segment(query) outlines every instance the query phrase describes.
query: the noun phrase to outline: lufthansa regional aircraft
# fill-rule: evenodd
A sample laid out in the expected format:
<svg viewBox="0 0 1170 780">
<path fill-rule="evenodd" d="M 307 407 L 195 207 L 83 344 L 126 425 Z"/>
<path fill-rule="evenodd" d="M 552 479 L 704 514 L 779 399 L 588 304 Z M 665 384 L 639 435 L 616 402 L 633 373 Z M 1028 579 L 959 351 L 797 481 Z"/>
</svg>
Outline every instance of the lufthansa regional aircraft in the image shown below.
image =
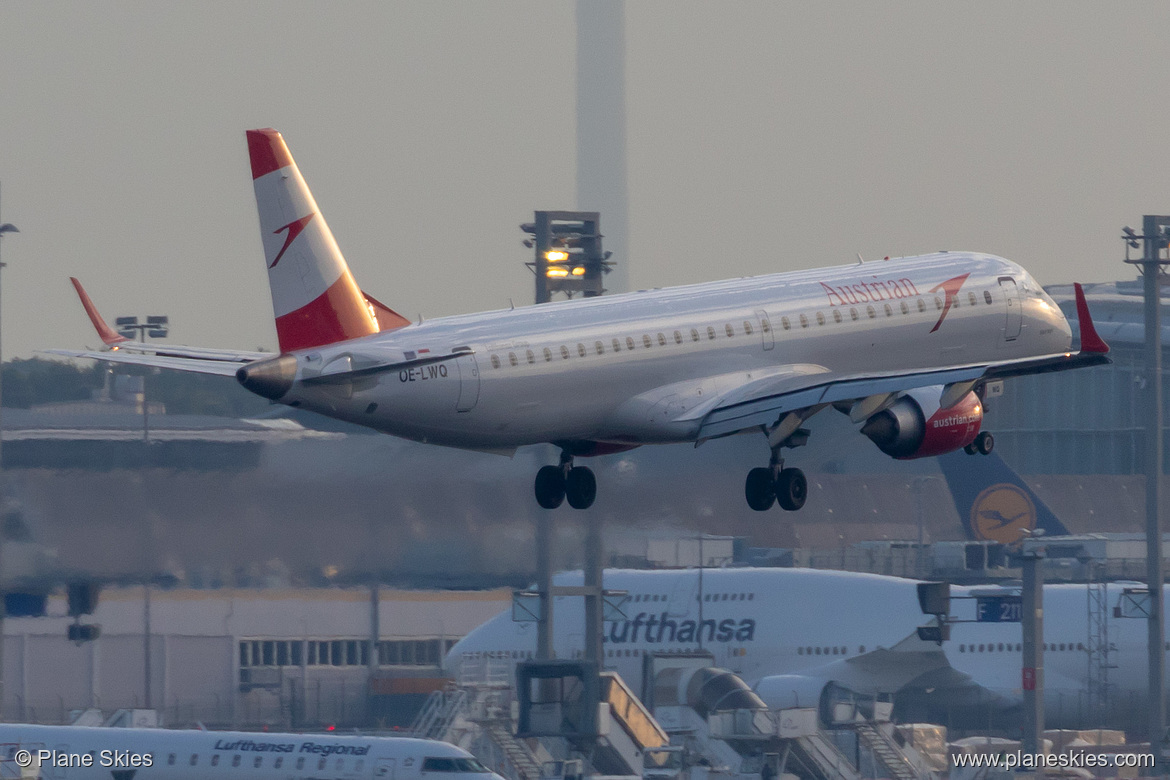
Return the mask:
<svg viewBox="0 0 1170 780">
<path fill-rule="evenodd" d="M 947 724 L 991 714 L 1010 716 L 1022 701 L 1022 632 L 1018 622 L 976 622 L 977 602 L 963 597 L 1019 595 L 1019 587 L 977 586 L 951 588 L 952 618 L 951 639 L 941 645 L 920 641 L 916 628 L 934 622 L 920 611 L 915 581 L 873 574 L 787 568 L 655 570 L 606 570 L 605 588 L 629 592 L 623 620 L 604 623 L 604 667 L 618 672 L 636 691 L 645 688 L 642 678 L 646 656 L 706 653 L 712 665 L 738 673 L 771 708 L 821 707 L 839 695 L 891 695 L 905 716 Z M 1048 725 L 1078 727 L 1100 713 L 1090 710 L 1089 587 L 1083 584 L 1051 584 L 1044 586 L 1044 698 Z M 1136 583 L 1107 585 L 1108 656 L 1095 656 L 1105 666 L 1112 714 L 1142 708 L 1147 689 L 1145 674 L 1147 635 L 1144 594 Z M 536 648 L 536 623 L 515 622 L 507 611 L 478 627 L 453 647 L 444 662 L 448 672 L 458 677 L 462 664 L 496 660 L 512 662 L 533 658 Z M 582 658 L 582 599 L 557 596 L 554 606 L 554 648 L 557 658 Z M 557 584 L 581 585 L 580 572 L 557 575 Z M 983 618 L 1013 617 L 997 613 Z"/>
<path fill-rule="evenodd" d="M 744 493 L 752 509 L 799 509 L 807 498 L 807 481 L 801 469 L 784 467 L 783 451 L 806 443 L 805 420 L 830 407 L 846 414 L 885 454 L 906 460 L 962 449 L 989 453 L 994 441 L 982 427 L 982 388 L 989 380 L 1109 362 L 1078 287 L 1080 352 L 1070 352 L 1071 328 L 1058 307 L 1022 267 L 1000 257 L 968 252 L 945 252 L 903 259 L 770 275 L 436 319 L 413 324 L 360 289 L 279 132 L 264 129 L 246 132 L 281 355 L 166 346 L 130 341 L 107 327 L 75 279 L 76 290 L 109 352 L 52 350 L 59 354 L 237 377 L 244 387 L 266 398 L 421 442 L 509 454 L 519 446 L 549 442 L 561 448 L 560 463 L 540 468 L 534 484 L 539 506 L 588 508 L 596 497 L 595 475 L 573 459 L 662 443 L 694 442 L 741 433 L 762 433 L 771 451 L 769 462 L 748 473 Z"/>
<path fill-rule="evenodd" d="M 447 743 L 428 740 L 303 734 L 257 733 L 0 724 L 0 778 L 34 777 L 85 780 L 132 780 L 135 776 L 165 780 L 231 778 L 298 780 L 316 778 L 384 778 L 388 780 L 503 780 L 467 752 Z"/>
</svg>

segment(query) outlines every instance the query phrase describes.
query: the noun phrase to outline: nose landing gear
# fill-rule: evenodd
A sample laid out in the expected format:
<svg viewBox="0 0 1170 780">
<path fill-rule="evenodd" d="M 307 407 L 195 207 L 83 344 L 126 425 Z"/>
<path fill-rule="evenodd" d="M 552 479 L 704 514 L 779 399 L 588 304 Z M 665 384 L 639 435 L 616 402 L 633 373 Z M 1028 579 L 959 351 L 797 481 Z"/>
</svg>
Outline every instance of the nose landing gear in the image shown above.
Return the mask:
<svg viewBox="0 0 1170 780">
<path fill-rule="evenodd" d="M 972 455 L 977 454 L 988 455 L 994 450 L 994 437 L 990 432 L 984 431 L 978 434 L 972 442 L 964 447 L 964 451 L 968 454 Z"/>
<path fill-rule="evenodd" d="M 587 509 L 594 503 L 596 496 L 596 477 L 588 467 L 574 467 L 573 456 L 562 450 L 559 466 L 548 465 L 540 468 L 535 478 L 534 490 L 537 502 L 543 509 L 556 509 L 567 499 L 570 506 L 576 509 Z"/>
</svg>

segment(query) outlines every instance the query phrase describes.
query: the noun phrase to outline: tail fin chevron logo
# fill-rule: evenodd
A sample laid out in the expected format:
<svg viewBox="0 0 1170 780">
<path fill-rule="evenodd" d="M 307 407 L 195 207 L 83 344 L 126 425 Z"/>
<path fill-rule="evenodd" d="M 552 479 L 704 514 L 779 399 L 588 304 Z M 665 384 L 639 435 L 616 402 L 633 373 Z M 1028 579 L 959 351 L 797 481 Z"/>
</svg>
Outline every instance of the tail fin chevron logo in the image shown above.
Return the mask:
<svg viewBox="0 0 1170 780">
<path fill-rule="evenodd" d="M 941 314 L 938 320 L 930 332 L 932 333 L 938 330 L 949 311 L 956 300 L 958 292 L 970 273 L 952 278 L 941 283 L 930 290 L 931 293 L 936 293 L 943 290 L 945 294 L 945 299 Z"/>
<path fill-rule="evenodd" d="M 306 216 L 292 222 L 277 229 L 272 233 L 277 234 L 287 231 L 283 245 L 272 262 L 268 267 L 270 269 L 274 268 L 279 262 L 290 245 L 300 234 L 316 214 L 313 211 Z"/>
</svg>

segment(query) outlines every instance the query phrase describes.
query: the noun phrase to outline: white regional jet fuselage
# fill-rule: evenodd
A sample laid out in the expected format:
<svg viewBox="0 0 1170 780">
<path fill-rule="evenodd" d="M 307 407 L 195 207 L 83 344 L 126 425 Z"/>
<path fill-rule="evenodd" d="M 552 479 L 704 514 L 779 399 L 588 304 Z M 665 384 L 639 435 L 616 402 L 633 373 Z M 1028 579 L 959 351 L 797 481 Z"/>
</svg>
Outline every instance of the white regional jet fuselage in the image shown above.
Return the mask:
<svg viewBox="0 0 1170 780">
<path fill-rule="evenodd" d="M 966 714 L 986 718 L 988 710 L 1011 712 L 1021 704 L 1021 623 L 964 622 L 952 624 L 951 640 L 940 646 L 918 640 L 916 629 L 933 621 L 919 610 L 916 581 L 876 575 L 805 569 L 741 569 L 654 571 L 606 570 L 604 587 L 629 592 L 625 620 L 604 624 L 604 663 L 641 691 L 644 655 L 709 652 L 713 665 L 735 671 L 775 708 L 820 706 L 827 689 L 840 688 L 865 695 L 888 694 L 943 722 L 961 722 Z M 1044 690 L 1049 725 L 1083 726 L 1088 718 L 1100 716 L 1089 700 L 1088 588 L 1082 584 L 1045 585 Z M 1107 592 L 1109 658 L 1108 680 L 1113 713 L 1129 708 L 1140 710 L 1145 695 L 1146 621 L 1112 616 L 1126 586 L 1110 584 Z M 459 674 L 464 662 L 531 660 L 536 650 L 536 627 L 504 613 L 478 628 L 454 646 L 445 661 L 450 673 Z M 557 597 L 554 604 L 555 652 L 561 659 L 582 657 L 583 608 L 579 597 Z M 974 621 L 976 604 L 962 596 L 1019 592 L 995 587 L 952 587 L 952 617 Z M 579 572 L 558 576 L 559 584 L 581 584 Z"/>
<path fill-rule="evenodd" d="M 1062 352 L 1069 348 L 1071 333 L 1064 315 L 1024 269 L 1002 258 L 969 253 L 943 253 L 921 257 L 780 274 L 445 318 L 298 353 L 293 385 L 279 400 L 411 439 L 459 447 L 507 449 L 542 442 L 606 442 L 620 445 L 696 441 L 702 415 L 686 415 L 728 391 L 771 375 L 782 376 L 795 367 L 828 377 L 887 374 L 958 365 L 988 363 Z M 373 375 L 365 384 L 333 392 L 331 386 L 301 384 L 340 369 L 408 361 L 424 355 L 444 355 L 465 350 L 466 357 Z M 953 296 L 941 286 L 965 276 Z"/>
<path fill-rule="evenodd" d="M 0 777 L 75 780 L 130 780 L 135 777 L 165 780 L 203 780 L 207 778 L 248 778 L 256 780 L 304 780 L 326 777 L 342 780 L 501 780 L 466 751 L 446 743 L 420 739 L 341 736 L 317 734 L 287 734 L 0 724 Z"/>
</svg>

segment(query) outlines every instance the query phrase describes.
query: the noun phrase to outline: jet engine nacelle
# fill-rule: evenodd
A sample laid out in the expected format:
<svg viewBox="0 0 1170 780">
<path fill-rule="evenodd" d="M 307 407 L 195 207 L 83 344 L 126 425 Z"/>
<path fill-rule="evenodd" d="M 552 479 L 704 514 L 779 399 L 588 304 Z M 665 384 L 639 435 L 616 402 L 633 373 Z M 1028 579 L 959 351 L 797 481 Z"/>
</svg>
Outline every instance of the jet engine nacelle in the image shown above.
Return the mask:
<svg viewBox="0 0 1170 780">
<path fill-rule="evenodd" d="M 945 409 L 939 407 L 944 388 L 940 386 L 929 386 L 908 391 L 887 408 L 870 417 L 861 429 L 885 454 L 898 459 L 912 459 L 935 456 L 965 447 L 979 435 L 983 414 L 982 402 L 974 392 L 970 392 L 954 405 Z"/>
</svg>

